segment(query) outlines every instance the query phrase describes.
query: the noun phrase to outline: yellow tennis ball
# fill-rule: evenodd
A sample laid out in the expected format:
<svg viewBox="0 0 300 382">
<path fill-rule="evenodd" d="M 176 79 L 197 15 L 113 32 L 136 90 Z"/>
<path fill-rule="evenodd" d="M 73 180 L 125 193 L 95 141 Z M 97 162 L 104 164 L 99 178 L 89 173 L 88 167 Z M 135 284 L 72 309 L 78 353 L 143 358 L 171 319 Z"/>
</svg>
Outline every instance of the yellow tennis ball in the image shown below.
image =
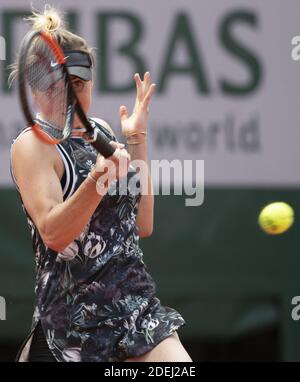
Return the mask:
<svg viewBox="0 0 300 382">
<path fill-rule="evenodd" d="M 259 215 L 259 224 L 262 229 L 267 233 L 273 235 L 280 234 L 288 230 L 292 225 L 294 221 L 294 212 L 291 206 L 286 203 L 282 202 L 275 202 L 270 204 L 263 208 Z"/>
</svg>

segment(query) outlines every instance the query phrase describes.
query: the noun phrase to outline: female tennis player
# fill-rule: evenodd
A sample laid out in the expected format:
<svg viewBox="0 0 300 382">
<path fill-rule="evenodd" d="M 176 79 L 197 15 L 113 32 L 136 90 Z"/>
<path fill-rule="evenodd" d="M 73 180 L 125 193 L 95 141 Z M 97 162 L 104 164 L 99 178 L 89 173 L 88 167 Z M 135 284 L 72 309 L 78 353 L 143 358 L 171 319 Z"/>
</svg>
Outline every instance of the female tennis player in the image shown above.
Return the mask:
<svg viewBox="0 0 300 382">
<path fill-rule="evenodd" d="M 30 127 L 25 128 L 15 139 L 11 151 L 11 170 L 31 232 L 36 264 L 35 300 L 31 331 L 18 352 L 17 361 L 42 362 L 79 362 L 154 361 L 177 362 L 192 361 L 178 338 L 177 330 L 186 323 L 181 315 L 173 308 L 162 306 L 156 295 L 156 287 L 143 261 L 143 254 L 139 246 L 139 239 L 151 235 L 153 227 L 153 195 L 150 174 L 147 192 L 133 193 L 127 183 L 128 193 L 120 195 L 109 192 L 125 175 L 129 180 L 138 173 L 129 165 L 132 160 L 138 159 L 148 163 L 147 142 L 147 120 L 149 103 L 155 88 L 147 71 L 142 79 L 135 73 L 137 95 L 134 110 L 130 117 L 125 106 L 119 107 L 123 135 L 127 138 L 128 151 L 117 141 L 111 127 L 102 119 L 90 117 L 90 122 L 99 128 L 104 136 L 108 137 L 116 150 L 110 158 L 106 159 L 95 151 L 82 137 L 74 135 L 59 144 L 51 145 L 44 142 L 37 137 Z M 92 74 L 94 62 L 91 51 L 84 40 L 64 27 L 62 18 L 55 9 L 47 7 L 42 13 L 33 12 L 31 19 L 32 29 L 49 33 L 59 41 L 63 50 L 67 50 L 67 64 L 77 96 L 85 112 L 88 112 L 92 96 Z M 104 169 L 109 165 L 108 160 L 117 168 L 116 177 L 102 184 L 102 193 L 97 192 L 96 186 L 104 175 Z M 47 121 L 47 112 L 42 107 L 42 112 L 35 117 L 38 123 L 50 131 L 55 128 L 55 118 Z M 74 130 L 82 128 L 79 119 L 74 118 Z M 43 104 L 42 95 L 35 95 L 37 103 Z M 119 171 L 121 160 L 126 162 L 125 170 Z M 10 76 L 17 76 L 17 67 Z"/>
</svg>

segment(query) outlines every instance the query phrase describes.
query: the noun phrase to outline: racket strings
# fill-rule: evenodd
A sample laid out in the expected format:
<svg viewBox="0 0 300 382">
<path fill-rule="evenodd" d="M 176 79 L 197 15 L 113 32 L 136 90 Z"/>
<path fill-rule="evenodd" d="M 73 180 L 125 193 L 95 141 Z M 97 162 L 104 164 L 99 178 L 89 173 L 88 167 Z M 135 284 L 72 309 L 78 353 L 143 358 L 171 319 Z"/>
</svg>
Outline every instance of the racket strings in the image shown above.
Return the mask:
<svg viewBox="0 0 300 382">
<path fill-rule="evenodd" d="M 31 101 L 31 109 L 34 114 L 39 114 L 44 121 L 48 122 L 48 124 L 41 124 L 40 127 L 56 139 L 60 140 L 64 138 L 66 134 L 68 102 L 68 83 L 66 79 L 66 75 L 61 65 L 57 62 L 56 57 L 50 47 L 40 39 L 35 41 L 32 46 L 27 55 L 25 63 L 25 76 L 27 88 L 27 93 L 28 97 Z"/>
</svg>

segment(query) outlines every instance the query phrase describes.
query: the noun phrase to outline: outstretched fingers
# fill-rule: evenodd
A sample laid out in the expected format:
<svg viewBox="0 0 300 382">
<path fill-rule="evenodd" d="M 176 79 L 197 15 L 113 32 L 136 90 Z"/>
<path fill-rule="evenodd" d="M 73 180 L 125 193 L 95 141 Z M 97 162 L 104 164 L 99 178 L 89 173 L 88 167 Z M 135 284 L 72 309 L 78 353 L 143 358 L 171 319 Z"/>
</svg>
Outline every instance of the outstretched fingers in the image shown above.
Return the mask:
<svg viewBox="0 0 300 382">
<path fill-rule="evenodd" d="M 143 109 L 147 111 L 148 111 L 149 107 L 149 105 L 151 98 L 155 91 L 156 85 L 157 84 L 151 84 L 147 92 L 143 101 Z"/>
<path fill-rule="evenodd" d="M 143 83 L 140 77 L 139 73 L 136 73 L 134 76 L 135 81 L 136 83 L 137 99 L 140 100 L 142 99 L 143 95 Z"/>
</svg>

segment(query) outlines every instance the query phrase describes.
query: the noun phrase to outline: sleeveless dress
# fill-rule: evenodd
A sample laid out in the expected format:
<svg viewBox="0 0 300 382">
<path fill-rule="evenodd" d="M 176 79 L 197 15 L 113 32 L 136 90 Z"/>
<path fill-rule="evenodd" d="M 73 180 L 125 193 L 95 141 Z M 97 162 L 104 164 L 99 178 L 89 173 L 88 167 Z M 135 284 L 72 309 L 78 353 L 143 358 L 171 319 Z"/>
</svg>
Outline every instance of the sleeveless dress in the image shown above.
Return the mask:
<svg viewBox="0 0 300 382">
<path fill-rule="evenodd" d="M 19 350 L 16 361 L 27 361 L 33 334 L 38 324 L 42 326 L 49 349 L 58 362 L 119 362 L 132 357 L 136 357 L 146 353 L 186 323 L 183 318 L 175 309 L 162 305 L 156 294 L 156 286 L 143 260 L 143 254 L 139 246 L 139 238 L 135 220 L 141 195 L 132 189 L 130 179 L 138 174 L 131 166 L 125 186 L 125 192 L 120 192 L 122 188 L 119 181 L 113 182 L 108 193 L 104 196 L 81 234 L 66 248 L 61 252 L 55 252 L 44 244 L 38 230 L 21 201 L 31 233 L 34 253 L 36 274 L 34 312 L 32 320 L 31 331 Z M 61 182 L 64 201 L 71 197 L 85 179 L 96 161 L 97 153 L 92 146 L 79 137 L 73 137 L 56 146 L 65 166 L 65 172 Z M 112 140 L 116 139 L 102 126 L 90 118 L 91 123 L 95 124 L 105 136 Z M 38 121 L 51 130 L 52 126 L 43 121 Z M 28 128 L 20 132 L 25 134 Z M 12 173 L 17 190 L 17 185 Z"/>
</svg>

